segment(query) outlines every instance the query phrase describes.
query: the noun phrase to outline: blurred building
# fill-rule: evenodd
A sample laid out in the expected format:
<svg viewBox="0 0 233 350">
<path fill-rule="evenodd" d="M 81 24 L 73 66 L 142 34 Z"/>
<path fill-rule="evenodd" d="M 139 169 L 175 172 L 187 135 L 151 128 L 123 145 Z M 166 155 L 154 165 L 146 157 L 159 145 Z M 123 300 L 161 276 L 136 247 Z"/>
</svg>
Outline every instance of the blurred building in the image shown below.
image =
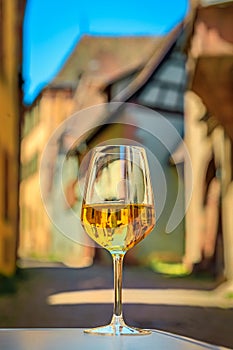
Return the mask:
<svg viewBox="0 0 233 350">
<path fill-rule="evenodd" d="M 43 150 L 51 134 L 57 127 L 71 112 L 71 105 L 73 93 L 72 87 L 64 86 L 50 86 L 34 101 L 33 105 L 26 109 L 24 113 L 24 121 L 22 131 L 21 154 L 21 173 L 20 196 L 20 210 L 21 214 L 20 227 L 20 242 L 19 253 L 21 257 L 47 257 L 49 253 L 49 246 L 50 242 L 49 229 L 51 225 L 49 219 L 46 214 L 43 205 L 40 192 L 39 169 L 40 161 Z"/>
<path fill-rule="evenodd" d="M 134 250 L 132 261 L 146 261 L 183 262 L 184 270 L 178 270 L 187 274 L 193 270 L 203 269 L 216 275 L 224 273 L 227 278 L 232 278 L 232 206 L 232 24 L 232 1 L 192 1 L 192 7 L 190 13 L 185 21 L 166 36 L 158 38 L 101 38 L 83 37 L 58 75 L 25 113 L 24 136 L 22 143 L 22 160 L 21 207 L 22 219 L 20 252 L 21 256 L 49 257 L 53 242 L 52 225 L 46 216 L 39 190 L 39 166 L 43 148 L 56 127 L 73 113 L 80 111 L 78 121 L 79 137 L 72 154 L 79 158 L 79 164 L 89 149 L 98 144 L 113 140 L 117 142 L 129 140 L 143 144 L 157 157 L 158 162 L 157 167 L 161 166 L 165 177 L 166 186 L 160 182 L 160 176 L 156 176 L 158 168 L 154 167 L 152 177 L 154 184 L 158 210 L 161 214 L 154 232 Z M 183 150 L 178 147 L 179 138 L 165 133 L 161 143 L 152 136 L 157 135 L 162 126 L 157 112 L 167 119 L 179 136 L 183 135 L 190 154 L 193 174 L 193 190 L 187 213 L 170 235 L 165 235 L 167 222 L 172 213 L 181 217 L 185 207 L 184 198 L 189 199 L 187 195 L 191 185 L 191 174 L 185 162 L 183 167 Z M 53 160 L 48 166 L 47 187 L 49 192 L 53 182 L 54 167 Z M 98 107 L 104 102 L 111 102 L 117 106 L 113 112 L 104 107 Z M 165 186 L 168 193 L 165 203 L 160 204 Z M 55 159 L 58 151 L 58 145 L 54 143 L 54 151 L 50 157 Z M 179 200 L 174 213 L 173 211 L 178 194 Z M 186 86 L 186 72 L 189 78 Z M 169 151 L 163 146 L 169 144 Z M 177 161 L 179 165 L 173 166 Z"/>
<path fill-rule="evenodd" d="M 19 208 L 18 204 L 19 194 L 19 165 L 20 143 L 20 126 L 22 114 L 21 106 L 22 104 L 22 93 L 20 87 L 21 83 L 21 77 L 22 49 L 22 28 L 25 0 L 20 1 L 8 0 L 1 0 L 0 3 L 0 107 L 1 105 L 0 114 L 1 121 L 0 136 L 0 273 L 6 275 L 12 275 L 16 267 L 16 255 L 19 235 L 18 230 Z"/>
<path fill-rule="evenodd" d="M 20 189 L 20 197 L 21 219 L 19 256 L 26 258 L 50 259 L 58 261 L 63 261 L 70 257 L 69 263 L 72 264 L 79 259 L 75 250 L 75 244 L 71 242 L 58 231 L 55 238 L 52 233 L 54 226 L 47 216 L 41 197 L 40 191 L 39 170 L 42 153 L 49 139 L 59 125 L 75 112 L 91 106 L 103 103 L 107 100 L 102 93 L 103 85 L 114 77 L 130 68 L 143 63 L 148 54 L 153 50 L 155 40 L 151 38 L 103 38 L 84 36 L 79 43 L 58 75 L 40 94 L 31 106 L 25 110 L 22 136 L 21 153 L 22 179 Z M 51 193 L 54 179 L 56 158 L 59 150 L 58 139 L 51 151 L 51 163 L 48 170 L 47 183 L 48 193 Z M 55 254 L 53 248 L 55 239 L 57 248 Z M 142 46 L 144 47 L 144 54 L 141 56 Z"/>
<path fill-rule="evenodd" d="M 186 217 L 186 245 L 184 260 L 187 265 L 193 266 L 196 271 L 212 269 L 215 264 L 216 273 L 224 273 L 226 278 L 232 279 L 233 275 L 233 186 L 232 178 L 233 160 L 232 150 L 233 132 L 233 75 L 233 1 L 216 1 L 204 0 L 193 2 L 194 6 L 192 26 L 190 34 L 190 43 L 188 53 L 187 69 L 189 74 L 189 86 L 185 99 L 186 110 L 185 117 L 185 140 L 191 157 L 193 178 L 193 192 Z M 186 189 L 189 184 L 190 172 L 186 171 Z"/>
<path fill-rule="evenodd" d="M 157 44 L 146 62 L 112 79 L 105 87 L 104 92 L 107 97 L 107 101 L 116 107 L 114 112 L 105 112 L 92 119 L 92 127 L 76 145 L 77 149 L 81 143 L 85 141 L 87 150 L 99 144 L 106 143 L 138 143 L 145 146 L 152 153 L 148 155 L 152 172 L 152 176 L 158 220 L 155 228 L 145 241 L 141 242 L 139 247 L 135 247 L 132 252 L 127 253 L 128 262 L 148 264 L 152 261 L 161 261 L 178 262 L 182 260 L 184 245 L 184 211 L 182 174 L 177 174 L 177 169 L 168 162 L 183 134 L 184 103 L 184 94 L 186 86 L 186 76 L 185 67 L 186 59 L 183 47 L 185 40 L 185 32 L 181 24 L 167 35 L 157 39 Z M 168 221 L 175 205 L 178 192 L 180 196 L 176 205 L 177 215 L 181 220 L 173 225 L 172 234 L 166 234 Z M 88 125 L 84 119 L 83 124 Z"/>
<path fill-rule="evenodd" d="M 190 155 L 192 168 L 190 173 L 190 165 L 185 161 L 183 151 L 178 147 L 172 156 L 175 162 L 184 162 L 184 183 L 186 204 L 188 208 L 183 225 L 170 236 L 162 235 L 165 231 L 165 222 L 170 216 L 169 210 L 174 204 L 174 195 L 167 195 L 166 210 L 160 218 L 154 233 L 141 243 L 143 250 L 134 253 L 139 257 L 153 259 L 153 255 L 164 261 L 183 261 L 183 269 L 177 269 L 182 273 L 206 271 L 216 277 L 223 276 L 228 279 L 233 277 L 232 210 L 233 206 L 232 179 L 232 140 L 233 130 L 232 119 L 233 111 L 232 98 L 233 94 L 232 83 L 233 60 L 232 53 L 233 34 L 232 21 L 232 1 L 193 1 L 191 11 L 185 22 L 185 35 L 190 38 L 186 41 L 185 50 L 188 54 L 187 64 L 182 48 L 182 36 L 172 33 L 159 47 L 147 64 L 112 81 L 105 89 L 109 102 L 124 102 L 116 112 L 108 115 L 103 126 L 97 127 L 84 137 L 89 148 L 112 139 L 128 137 L 141 143 L 157 154 L 159 148 L 149 134 L 143 133 L 142 129 L 149 123 L 151 132 L 155 129 L 161 127 L 156 116 L 149 115 L 147 110 L 129 110 L 125 102 L 132 102 L 159 112 L 171 121 L 182 120 L 184 111 L 184 139 Z M 137 127 L 129 130 L 125 126 L 123 131 L 113 132 L 113 122 L 125 124 L 127 121 Z M 176 174 L 167 181 L 171 193 L 176 187 Z M 164 155 L 159 163 L 168 162 L 169 153 L 159 153 Z M 168 179 L 172 169 L 168 165 L 165 172 Z M 185 87 L 185 67 L 188 74 L 188 83 Z M 183 111 L 183 96 L 185 89 L 185 107 Z M 154 187 L 159 193 L 160 187 L 154 182 Z M 184 203 L 180 201 L 180 210 L 184 210 Z M 164 268 L 164 272 L 173 272 L 173 269 Z M 151 180 L 156 182 L 154 173 Z M 189 193 L 192 187 L 191 199 Z"/>
</svg>

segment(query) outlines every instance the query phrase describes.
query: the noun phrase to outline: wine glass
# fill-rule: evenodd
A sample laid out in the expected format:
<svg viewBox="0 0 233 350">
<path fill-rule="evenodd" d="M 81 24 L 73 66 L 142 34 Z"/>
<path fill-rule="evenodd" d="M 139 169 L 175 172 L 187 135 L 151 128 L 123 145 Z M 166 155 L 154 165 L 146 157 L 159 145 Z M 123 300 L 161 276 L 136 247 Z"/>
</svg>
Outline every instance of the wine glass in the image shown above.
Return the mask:
<svg viewBox="0 0 233 350">
<path fill-rule="evenodd" d="M 123 259 L 126 252 L 137 244 L 149 234 L 155 225 L 155 215 L 153 194 L 146 153 L 143 147 L 123 145 L 108 145 L 95 148 L 88 169 L 81 214 L 81 222 L 86 232 L 92 239 L 111 253 L 113 259 L 114 273 L 114 308 L 111 323 L 105 326 L 85 330 L 86 333 L 108 335 L 139 335 L 150 334 L 150 331 L 127 326 L 123 320 L 122 309 L 122 277 Z"/>
</svg>

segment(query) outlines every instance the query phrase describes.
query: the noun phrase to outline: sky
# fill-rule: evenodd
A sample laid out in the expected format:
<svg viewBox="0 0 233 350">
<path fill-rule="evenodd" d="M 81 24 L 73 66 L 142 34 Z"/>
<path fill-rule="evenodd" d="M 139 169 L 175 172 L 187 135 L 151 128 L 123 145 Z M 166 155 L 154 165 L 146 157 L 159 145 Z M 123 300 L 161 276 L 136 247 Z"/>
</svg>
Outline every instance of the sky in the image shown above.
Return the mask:
<svg viewBox="0 0 233 350">
<path fill-rule="evenodd" d="M 24 103 L 29 106 L 41 91 L 58 73 L 82 36 L 86 34 L 92 35 L 115 36 L 144 35 L 160 35 L 165 34 L 184 18 L 188 8 L 188 0 L 116 0 L 115 2 L 105 0 L 28 0 L 26 7 L 23 34 L 23 65 L 24 91 Z"/>
</svg>

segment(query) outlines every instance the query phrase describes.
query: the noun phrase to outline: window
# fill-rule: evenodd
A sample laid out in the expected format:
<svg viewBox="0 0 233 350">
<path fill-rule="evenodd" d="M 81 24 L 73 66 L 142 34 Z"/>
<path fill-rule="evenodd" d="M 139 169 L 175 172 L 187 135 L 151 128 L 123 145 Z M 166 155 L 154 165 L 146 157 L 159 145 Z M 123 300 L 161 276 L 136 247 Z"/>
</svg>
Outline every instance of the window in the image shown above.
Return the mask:
<svg viewBox="0 0 233 350">
<path fill-rule="evenodd" d="M 179 59 L 171 54 L 168 58 L 155 72 L 141 92 L 138 97 L 139 103 L 146 105 L 152 108 L 158 108 L 162 109 L 176 112 L 183 113 L 183 97 L 185 89 L 186 83 L 185 60 L 181 53 Z"/>
<path fill-rule="evenodd" d="M 137 102 L 148 107 L 161 110 L 183 114 L 184 112 L 184 103 L 183 99 L 186 86 L 187 79 L 185 66 L 186 64 L 186 57 L 182 48 L 184 38 L 184 34 L 182 34 L 168 54 L 154 72 L 148 81 L 139 92 L 136 98 Z"/>
</svg>

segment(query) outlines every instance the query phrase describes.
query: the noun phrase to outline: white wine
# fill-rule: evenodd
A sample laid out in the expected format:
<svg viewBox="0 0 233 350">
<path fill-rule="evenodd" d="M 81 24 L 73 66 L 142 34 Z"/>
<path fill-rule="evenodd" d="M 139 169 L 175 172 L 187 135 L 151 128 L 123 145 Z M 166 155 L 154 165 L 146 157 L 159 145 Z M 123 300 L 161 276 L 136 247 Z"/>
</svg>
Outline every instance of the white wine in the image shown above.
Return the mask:
<svg viewBox="0 0 233 350">
<path fill-rule="evenodd" d="M 89 236 L 100 245 L 111 252 L 125 252 L 137 244 L 149 234 L 155 225 L 155 214 L 153 205 L 137 204 L 113 204 L 107 203 L 105 204 L 96 204 L 88 205 L 84 204 L 82 208 L 81 219 L 82 225 Z"/>
<path fill-rule="evenodd" d="M 122 316 L 122 271 L 124 254 L 147 236 L 151 231 L 155 224 L 155 216 L 153 190 L 151 183 L 147 158 L 145 150 L 141 146 L 121 145 L 104 145 L 94 149 L 90 163 L 86 175 L 86 182 L 81 213 L 81 221 L 84 228 L 91 239 L 110 252 L 113 258 L 114 276 L 114 303 L 113 316 L 111 322 L 106 325 L 91 329 L 85 330 L 85 332 L 91 334 L 114 335 L 143 335 L 150 334 L 152 331 L 131 327 L 126 325 Z"/>
</svg>

